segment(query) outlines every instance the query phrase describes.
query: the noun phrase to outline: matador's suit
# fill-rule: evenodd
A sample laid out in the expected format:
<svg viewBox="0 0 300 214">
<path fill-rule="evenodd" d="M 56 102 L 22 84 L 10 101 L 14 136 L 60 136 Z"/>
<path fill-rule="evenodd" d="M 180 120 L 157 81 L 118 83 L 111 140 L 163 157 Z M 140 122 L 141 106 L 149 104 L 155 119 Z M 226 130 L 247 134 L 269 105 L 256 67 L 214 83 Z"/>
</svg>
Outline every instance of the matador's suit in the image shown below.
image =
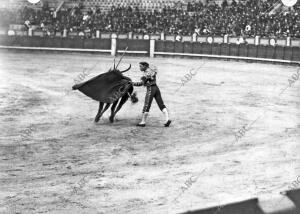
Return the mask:
<svg viewBox="0 0 300 214">
<path fill-rule="evenodd" d="M 146 121 L 153 99 L 154 97 L 160 109 L 164 114 L 165 116 L 165 121 L 166 119 L 164 126 L 167 127 L 170 125 L 171 121 L 169 118 L 169 115 L 166 107 L 162 99 L 160 91 L 157 85 L 156 84 L 156 77 L 157 71 L 158 70 L 149 68 L 149 64 L 146 62 L 141 62 L 140 65 L 140 69 L 143 73 L 143 75 L 140 82 L 136 82 L 132 84 L 135 86 L 145 86 L 147 90 L 145 98 L 145 101 L 143 109 L 142 121 L 138 124 L 136 125 L 139 126 L 144 127 L 146 123 Z"/>
</svg>

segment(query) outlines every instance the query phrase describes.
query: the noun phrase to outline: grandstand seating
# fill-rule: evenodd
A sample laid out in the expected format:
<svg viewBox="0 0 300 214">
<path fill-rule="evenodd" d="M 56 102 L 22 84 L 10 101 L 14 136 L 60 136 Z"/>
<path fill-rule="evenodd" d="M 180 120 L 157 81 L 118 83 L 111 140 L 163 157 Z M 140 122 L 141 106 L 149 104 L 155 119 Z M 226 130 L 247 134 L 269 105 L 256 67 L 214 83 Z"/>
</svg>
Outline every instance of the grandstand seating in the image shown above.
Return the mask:
<svg viewBox="0 0 300 214">
<path fill-rule="evenodd" d="M 128 6 L 135 7 L 139 7 L 141 11 L 157 10 L 161 9 L 165 5 L 167 8 L 168 6 L 172 7 L 180 2 L 184 5 L 194 0 L 136 0 L 113 0 L 115 1 L 107 0 L 64 0 L 64 8 L 71 8 L 75 5 L 79 5 L 80 1 L 85 9 L 96 7 L 99 7 L 102 11 L 106 11 L 110 10 L 111 6 L 115 5 L 116 6 L 118 5 L 126 7 Z M 19 8 L 25 6 L 32 7 L 41 8 L 44 3 L 48 3 L 49 8 L 56 8 L 63 0 L 42 0 L 38 3 L 34 5 L 30 3 L 26 0 L 8 0 L 6 1 L 1 1 L 0 8 Z M 222 4 L 223 0 L 214 0 L 218 4 Z M 247 0 L 234 0 L 237 2 L 242 1 L 240 2 L 244 2 Z M 231 4 L 232 0 L 227 0 L 228 3 Z M 196 0 L 199 1 L 204 2 L 207 0 Z"/>
<path fill-rule="evenodd" d="M 6 1 L 1 1 L 0 4 L 0 8 L 17 8 L 25 6 L 27 4 L 29 4 L 27 0 L 8 0 Z"/>
<path fill-rule="evenodd" d="M 173 7 L 177 5 L 185 5 L 189 2 L 191 2 L 194 0 L 141 0 L 114 0 L 113 2 L 110 0 L 82 0 L 83 4 L 85 8 L 98 7 L 103 11 L 107 11 L 110 10 L 111 6 L 115 5 L 116 6 L 118 5 L 126 7 L 129 6 L 134 7 L 138 7 L 142 12 L 144 11 L 148 11 L 159 10 L 163 8 L 163 6 L 169 7 Z M 222 4 L 223 0 L 215 0 L 216 3 L 220 5 Z M 196 0 L 197 2 L 200 1 L 205 4 L 206 0 Z M 244 2 L 247 0 L 234 0 L 237 2 Z M 232 0 L 227 0 L 228 3 L 231 4 Z"/>
<path fill-rule="evenodd" d="M 186 0 L 181 2 L 174 0 L 115 0 L 112 2 L 108 0 L 41 0 L 41 2 L 35 5 L 28 3 L 27 0 L 19 0 L 15 1 L 9 0 L 11 7 L 19 2 L 19 6 L 27 6 L 32 8 L 22 8 L 14 10 L 3 9 L 0 18 L 0 25 L 4 27 L 14 24 L 18 24 L 22 25 L 26 22 L 26 28 L 30 28 L 31 25 L 38 25 L 43 30 L 51 32 L 61 32 L 65 29 L 71 32 L 88 32 L 86 36 L 95 36 L 96 29 L 102 32 L 128 33 L 129 32 L 145 34 L 158 34 L 162 32 L 173 35 L 191 35 L 195 33 L 198 35 L 205 35 L 220 36 L 226 34 L 230 36 L 241 36 L 282 37 L 300 37 L 300 20 L 298 14 L 300 10 L 300 6 L 295 6 L 294 10 L 290 10 L 286 13 L 276 12 L 275 17 L 268 12 L 262 12 L 271 7 L 277 0 L 273 0 L 265 2 L 259 2 L 242 0 L 246 4 L 223 7 L 214 4 L 214 2 L 223 3 L 223 0 L 207 0 L 208 4 L 203 5 L 196 3 L 201 0 Z M 153 10 L 159 11 L 154 15 L 149 13 L 141 15 L 139 11 L 153 12 Z M 46 5 L 50 6 L 54 12 L 44 7 Z M 229 4 L 234 0 L 227 0 Z M 257 22 L 254 17 L 259 17 Z M 43 10 L 37 10 L 39 6 Z M 162 12 L 164 7 L 168 8 Z M 193 1 L 190 5 L 188 1 Z M 249 7 L 254 8 L 249 11 Z M 73 8 L 70 10 L 65 10 L 69 8 Z M 102 11 L 101 15 L 98 9 Z M 105 16 L 102 12 L 106 12 Z M 128 8 L 130 5 L 132 9 Z"/>
<path fill-rule="evenodd" d="M 126 7 L 130 6 L 136 8 L 134 7 L 138 7 L 141 11 L 156 10 L 163 8 L 163 4 L 164 5 L 172 7 L 177 2 L 173 0 L 145 0 L 147 1 L 141 0 L 116 0 L 112 2 L 109 0 L 83 0 L 83 4 L 85 8 L 98 7 L 103 11 L 108 11 L 113 5 L 118 6 L 118 5 Z"/>
</svg>

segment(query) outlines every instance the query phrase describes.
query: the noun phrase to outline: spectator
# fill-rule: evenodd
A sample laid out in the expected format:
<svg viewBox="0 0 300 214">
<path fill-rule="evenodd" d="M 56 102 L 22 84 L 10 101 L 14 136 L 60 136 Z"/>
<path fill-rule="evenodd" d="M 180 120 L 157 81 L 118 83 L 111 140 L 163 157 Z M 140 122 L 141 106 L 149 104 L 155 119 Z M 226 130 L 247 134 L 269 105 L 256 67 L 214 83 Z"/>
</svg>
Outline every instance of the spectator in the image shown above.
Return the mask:
<svg viewBox="0 0 300 214">
<path fill-rule="evenodd" d="M 62 32 L 65 28 L 71 32 L 84 32 L 91 36 L 95 35 L 96 29 L 105 32 L 128 33 L 128 32 L 149 34 L 150 33 L 160 33 L 164 32 L 176 35 L 191 35 L 195 32 L 199 35 L 210 35 L 221 36 L 227 34 L 233 36 L 252 36 L 259 35 L 263 37 L 275 36 L 280 37 L 289 36 L 299 38 L 300 30 L 300 3 L 297 3 L 292 10 L 288 10 L 283 14 L 281 10 L 274 14 L 269 14 L 268 11 L 277 0 L 265 1 L 253 1 L 249 0 L 242 4 L 241 1 L 236 2 L 235 0 L 229 5 L 227 0 L 223 0 L 221 5 L 216 4 L 214 0 L 210 0 L 204 6 L 200 0 L 194 0 L 185 6 L 179 1 L 171 7 L 170 5 L 164 5 L 160 11 L 155 10 L 142 12 L 139 7 L 132 8 L 129 6 L 120 5 L 112 6 L 110 10 L 105 12 L 98 8 L 90 8 L 83 14 L 83 3 L 73 8 L 66 9 L 62 8 L 57 14 L 49 9 L 45 3 L 39 12 L 26 6 L 16 11 L 6 10 L 0 13 L 0 24 L 7 27 L 11 24 L 21 24 L 25 23 L 26 29 L 31 25 L 39 25 L 41 30 L 58 32 Z"/>
</svg>

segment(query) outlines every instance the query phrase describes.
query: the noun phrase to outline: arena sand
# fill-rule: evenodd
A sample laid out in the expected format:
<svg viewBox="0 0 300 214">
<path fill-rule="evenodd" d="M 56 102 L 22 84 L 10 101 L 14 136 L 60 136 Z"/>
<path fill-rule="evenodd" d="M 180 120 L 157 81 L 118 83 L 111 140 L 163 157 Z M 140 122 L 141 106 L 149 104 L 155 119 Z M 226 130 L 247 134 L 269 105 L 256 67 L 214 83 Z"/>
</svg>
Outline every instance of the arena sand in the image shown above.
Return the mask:
<svg viewBox="0 0 300 214">
<path fill-rule="evenodd" d="M 84 69 L 94 68 L 88 76 L 80 76 L 86 80 L 106 71 L 112 66 L 113 58 L 105 55 L 7 51 L 1 50 L 0 55 L 0 134 L 0 213 L 173 213 L 179 213 L 185 211 L 209 207 L 256 197 L 266 200 L 279 196 L 279 192 L 285 190 L 300 174 L 299 154 L 300 112 L 300 80 L 289 86 L 288 79 L 297 72 L 297 67 L 281 65 L 200 59 L 125 57 L 119 69 L 127 68 L 130 62 L 133 68 L 125 74 L 135 81 L 139 80 L 138 62 L 147 60 L 158 68 L 158 83 L 165 103 L 169 109 L 173 122 L 170 128 L 163 128 L 163 116 L 154 100 L 146 128 L 138 128 L 134 126 L 140 119 L 145 92 L 145 87 L 136 87 L 139 99 L 137 104 L 126 103 L 118 114 L 115 124 L 111 124 L 108 119 L 110 111 L 107 111 L 98 124 L 93 123 L 99 104 L 77 91 L 70 90 L 75 80 L 82 74 Z M 236 140 L 235 133 L 245 125 L 252 125 L 240 139 Z M 196 74 L 181 87 L 181 79 L 190 72 Z"/>
</svg>

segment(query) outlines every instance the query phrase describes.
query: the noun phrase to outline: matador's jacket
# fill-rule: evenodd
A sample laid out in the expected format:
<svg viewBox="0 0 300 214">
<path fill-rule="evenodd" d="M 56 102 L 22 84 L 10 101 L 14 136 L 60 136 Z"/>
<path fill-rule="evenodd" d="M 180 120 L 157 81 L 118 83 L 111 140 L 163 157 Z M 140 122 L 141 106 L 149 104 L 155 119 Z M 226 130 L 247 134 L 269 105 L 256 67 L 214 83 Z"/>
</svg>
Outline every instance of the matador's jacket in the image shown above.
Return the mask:
<svg viewBox="0 0 300 214">
<path fill-rule="evenodd" d="M 153 99 L 154 97 L 161 111 L 162 110 L 165 108 L 166 108 L 162 99 L 160 91 L 157 85 L 156 84 L 156 78 L 157 70 L 155 69 L 147 68 L 147 70 L 145 70 L 140 82 L 134 82 L 133 85 L 136 86 L 145 86 L 147 90 L 145 98 L 145 101 L 143 109 L 143 113 L 148 112 L 149 112 Z"/>
</svg>

